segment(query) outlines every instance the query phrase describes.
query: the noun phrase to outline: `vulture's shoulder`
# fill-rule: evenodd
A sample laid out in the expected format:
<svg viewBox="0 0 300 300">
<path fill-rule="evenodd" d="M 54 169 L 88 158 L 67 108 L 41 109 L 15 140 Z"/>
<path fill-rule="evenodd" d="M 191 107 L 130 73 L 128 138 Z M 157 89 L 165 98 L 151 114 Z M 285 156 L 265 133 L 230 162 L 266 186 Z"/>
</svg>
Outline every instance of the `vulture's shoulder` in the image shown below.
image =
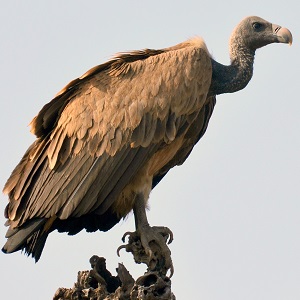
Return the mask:
<svg viewBox="0 0 300 300">
<path fill-rule="evenodd" d="M 179 69 L 183 70 L 186 69 L 185 75 L 192 77 L 196 75 L 192 68 L 196 69 L 199 64 L 205 67 L 199 70 L 204 76 L 211 75 L 210 55 L 203 39 L 199 37 L 195 37 L 186 41 L 171 47 L 156 50 L 154 49 L 145 49 L 119 53 L 110 60 L 102 64 L 95 66 L 78 78 L 74 79 L 56 94 L 55 98 L 45 105 L 38 114 L 30 123 L 31 132 L 38 137 L 44 137 L 51 133 L 53 129 L 56 125 L 63 111 L 70 101 L 80 97 L 82 93 L 89 94 L 91 85 L 98 85 L 101 90 L 105 92 L 109 89 L 109 85 L 122 83 L 120 79 L 135 79 L 137 84 L 142 85 L 141 81 L 142 77 L 147 85 L 148 77 L 150 81 L 152 70 L 157 70 L 168 79 L 172 76 L 178 80 L 182 80 L 177 74 L 184 75 Z M 142 72 L 144 76 L 141 76 Z"/>
</svg>

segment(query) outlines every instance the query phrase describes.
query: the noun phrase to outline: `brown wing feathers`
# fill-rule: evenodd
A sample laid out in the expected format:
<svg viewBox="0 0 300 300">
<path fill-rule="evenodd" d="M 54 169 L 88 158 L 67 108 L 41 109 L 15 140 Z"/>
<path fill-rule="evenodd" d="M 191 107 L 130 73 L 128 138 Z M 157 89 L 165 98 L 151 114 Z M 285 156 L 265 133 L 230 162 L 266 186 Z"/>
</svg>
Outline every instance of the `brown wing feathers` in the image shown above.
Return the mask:
<svg viewBox="0 0 300 300">
<path fill-rule="evenodd" d="M 39 138 L 28 150 L 6 183 L 4 190 L 9 195 L 10 201 L 6 210 L 6 215 L 10 220 L 11 229 L 10 240 L 6 246 L 6 251 L 14 251 L 21 247 L 39 257 L 47 236 L 43 230 L 46 219 L 56 216 L 50 231 L 56 228 L 60 231 L 78 232 L 82 227 L 107 230 L 132 208 L 128 207 L 118 215 L 113 211 L 114 203 L 122 191 L 156 151 L 164 145 L 172 142 L 179 133 L 183 135 L 188 122 L 185 118 L 201 108 L 205 101 L 210 83 L 211 73 L 210 59 L 202 42 L 196 40 L 163 50 L 147 50 L 122 54 L 107 63 L 97 66 L 69 84 L 49 103 L 45 105 L 31 124 L 31 131 Z M 89 214 L 97 214 L 99 221 L 91 215 L 91 224 L 86 217 Z M 76 217 L 84 220 L 81 225 L 77 222 Z M 30 237 L 30 230 L 37 233 Z M 172 165 L 177 165 L 175 160 Z"/>
</svg>

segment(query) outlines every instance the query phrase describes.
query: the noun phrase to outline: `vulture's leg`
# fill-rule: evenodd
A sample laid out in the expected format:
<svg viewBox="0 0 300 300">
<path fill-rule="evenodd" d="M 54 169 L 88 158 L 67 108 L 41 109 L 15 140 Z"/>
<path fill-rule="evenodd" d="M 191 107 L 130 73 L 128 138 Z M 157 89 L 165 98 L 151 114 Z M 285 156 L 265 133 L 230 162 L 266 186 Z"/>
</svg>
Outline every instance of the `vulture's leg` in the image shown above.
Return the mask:
<svg viewBox="0 0 300 300">
<path fill-rule="evenodd" d="M 167 244 L 171 243 L 173 239 L 173 235 L 170 229 L 166 227 L 156 227 L 158 226 L 151 227 L 148 222 L 147 218 L 144 198 L 142 194 L 138 194 L 136 197 L 133 209 L 135 218 L 136 232 L 129 232 L 125 233 L 122 239 L 124 243 L 126 236 L 129 236 L 128 244 L 120 246 L 118 249 L 118 255 L 120 249 L 125 248 L 127 252 L 131 252 L 133 255 L 136 263 L 146 263 L 149 271 L 157 271 L 165 275 L 170 268 L 171 277 L 173 274 L 173 266 L 171 258 L 171 252 L 168 247 Z"/>
</svg>

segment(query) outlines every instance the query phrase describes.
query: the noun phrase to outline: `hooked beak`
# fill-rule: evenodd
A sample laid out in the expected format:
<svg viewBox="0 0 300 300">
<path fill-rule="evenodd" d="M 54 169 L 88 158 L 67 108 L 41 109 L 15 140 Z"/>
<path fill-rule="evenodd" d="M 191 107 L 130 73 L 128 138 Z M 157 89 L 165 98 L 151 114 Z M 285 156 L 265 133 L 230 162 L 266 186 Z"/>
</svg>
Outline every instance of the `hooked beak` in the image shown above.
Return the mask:
<svg viewBox="0 0 300 300">
<path fill-rule="evenodd" d="M 272 30 L 274 34 L 277 38 L 278 43 L 289 43 L 287 44 L 292 45 L 293 40 L 291 32 L 286 28 L 282 28 L 282 27 L 278 25 L 272 24 Z"/>
</svg>

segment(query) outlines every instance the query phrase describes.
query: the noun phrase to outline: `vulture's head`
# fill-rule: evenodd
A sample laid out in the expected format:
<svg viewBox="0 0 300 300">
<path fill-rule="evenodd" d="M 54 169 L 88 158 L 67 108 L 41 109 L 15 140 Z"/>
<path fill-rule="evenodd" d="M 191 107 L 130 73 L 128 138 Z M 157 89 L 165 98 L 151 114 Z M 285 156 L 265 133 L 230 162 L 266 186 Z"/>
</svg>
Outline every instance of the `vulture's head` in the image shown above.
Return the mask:
<svg viewBox="0 0 300 300">
<path fill-rule="evenodd" d="M 292 34 L 288 29 L 271 23 L 259 17 L 252 16 L 244 19 L 238 24 L 231 35 L 229 47 L 231 64 L 229 66 L 225 66 L 212 59 L 212 64 L 213 70 L 212 81 L 210 89 L 210 94 L 215 95 L 235 92 L 244 88 L 250 80 L 253 74 L 253 67 L 255 52 L 256 49 L 260 48 L 272 43 L 281 43 L 292 44 Z"/>
<path fill-rule="evenodd" d="M 292 36 L 289 30 L 278 25 L 273 24 L 259 17 L 253 16 L 244 19 L 240 22 L 233 32 L 231 36 L 231 40 L 230 44 L 237 46 L 249 48 L 252 51 L 272 43 L 285 43 L 292 44 Z"/>
</svg>

